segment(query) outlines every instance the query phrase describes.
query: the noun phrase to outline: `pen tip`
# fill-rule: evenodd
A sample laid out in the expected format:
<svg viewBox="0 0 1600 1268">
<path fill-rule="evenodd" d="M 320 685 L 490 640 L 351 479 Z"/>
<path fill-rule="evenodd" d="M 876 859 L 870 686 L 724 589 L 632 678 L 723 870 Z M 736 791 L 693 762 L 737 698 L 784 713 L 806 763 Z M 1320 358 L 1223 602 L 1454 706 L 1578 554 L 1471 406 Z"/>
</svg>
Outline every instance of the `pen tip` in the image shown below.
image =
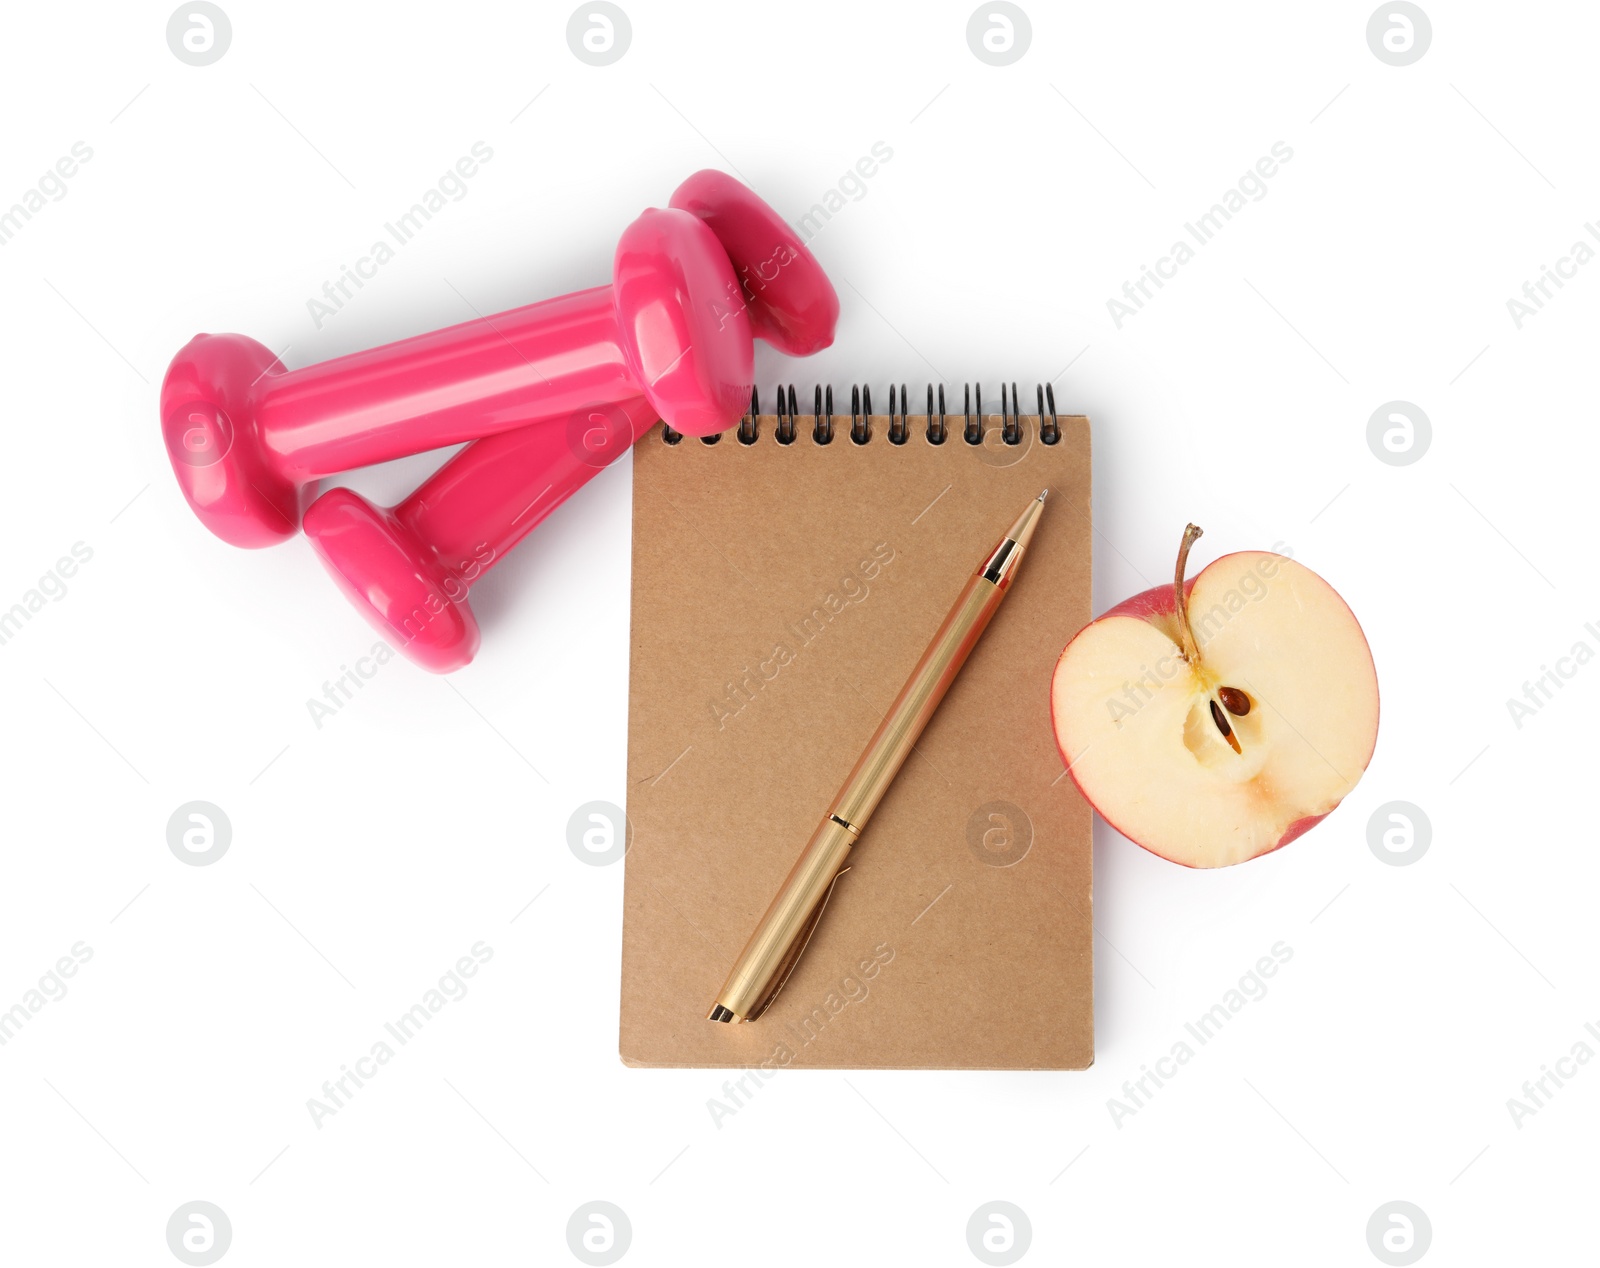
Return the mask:
<svg viewBox="0 0 1600 1268">
<path fill-rule="evenodd" d="M 714 1006 L 707 1019 L 716 1022 L 729 1022 L 735 1020 L 735 1014 L 724 1006 L 719 1003 Z"/>
<path fill-rule="evenodd" d="M 1041 492 L 1037 500 L 1041 503 L 1045 501 L 1049 489 L 1047 488 Z"/>
</svg>

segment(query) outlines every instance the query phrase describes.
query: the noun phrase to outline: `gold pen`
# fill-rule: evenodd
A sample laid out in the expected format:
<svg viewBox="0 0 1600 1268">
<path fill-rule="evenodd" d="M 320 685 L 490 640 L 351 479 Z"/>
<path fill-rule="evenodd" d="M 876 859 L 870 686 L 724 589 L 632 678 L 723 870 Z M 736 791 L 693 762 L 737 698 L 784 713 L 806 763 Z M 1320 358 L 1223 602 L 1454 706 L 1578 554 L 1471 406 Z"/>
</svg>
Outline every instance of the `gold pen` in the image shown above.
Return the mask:
<svg viewBox="0 0 1600 1268">
<path fill-rule="evenodd" d="M 708 1017 L 719 1022 L 755 1020 L 772 1003 L 803 952 L 856 841 L 1008 591 L 1043 508 L 1047 489 L 1025 510 L 969 580 L 877 730 L 735 964 Z"/>
</svg>

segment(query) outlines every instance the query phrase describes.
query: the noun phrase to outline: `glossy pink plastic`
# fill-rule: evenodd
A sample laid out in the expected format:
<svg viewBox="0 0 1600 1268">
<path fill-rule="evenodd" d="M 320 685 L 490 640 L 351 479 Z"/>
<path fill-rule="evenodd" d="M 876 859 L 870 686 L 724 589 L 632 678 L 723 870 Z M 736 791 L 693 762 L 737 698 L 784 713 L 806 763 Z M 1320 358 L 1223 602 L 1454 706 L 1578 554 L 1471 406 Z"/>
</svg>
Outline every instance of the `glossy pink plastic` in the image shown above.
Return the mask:
<svg viewBox="0 0 1600 1268">
<path fill-rule="evenodd" d="M 751 334 L 737 277 L 712 227 L 687 211 L 649 210 L 626 231 L 616 255 L 613 283 L 289 372 L 264 345 L 241 335 L 198 335 L 177 354 L 161 387 L 161 416 L 166 445 L 181 488 L 197 515 L 218 537 L 245 548 L 271 545 L 295 534 L 319 479 L 349 469 L 572 415 L 595 404 L 631 404 L 646 398 L 656 414 L 687 435 L 711 435 L 735 423 L 749 397 L 753 375 Z"/>
<path fill-rule="evenodd" d="M 470 586 L 539 523 L 656 422 L 654 410 L 640 397 L 632 402 L 595 412 L 588 432 L 556 425 L 530 426 L 473 444 L 446 464 L 398 506 L 380 509 L 346 487 L 327 490 L 306 512 L 305 532 L 342 591 L 399 650 L 433 672 L 449 672 L 470 662 L 480 645 L 480 630 L 467 599 Z M 530 491 L 526 472 L 537 472 L 540 485 Z"/>
<path fill-rule="evenodd" d="M 676 189 L 668 206 L 692 212 L 706 222 L 718 238 L 738 272 L 754 334 L 787 355 L 806 357 L 831 345 L 840 311 L 838 295 L 809 251 L 773 210 L 750 189 L 723 172 L 708 168 L 692 175 Z"/>
<path fill-rule="evenodd" d="M 480 645 L 479 629 L 468 602 L 469 586 L 544 518 L 652 426 L 658 416 L 650 401 L 639 395 L 631 399 L 599 398 L 568 414 L 564 424 L 538 424 L 477 441 L 463 449 L 398 506 L 380 509 L 345 487 L 329 490 L 305 514 L 304 531 L 340 587 L 380 632 L 414 661 L 438 673 L 468 664 Z M 672 198 L 674 210 L 646 213 L 618 247 L 615 275 L 637 321 L 628 345 L 640 350 L 636 374 L 643 380 L 681 372 L 676 351 L 688 335 L 671 322 L 687 306 L 679 300 L 647 300 L 646 292 L 666 271 L 660 255 L 668 249 L 667 227 L 683 216 L 697 218 L 710 228 L 742 284 L 718 320 L 743 323 L 783 352 L 812 353 L 831 344 L 839 310 L 837 294 L 810 253 L 775 212 L 739 182 L 718 172 L 698 172 Z M 750 397 L 747 388 L 731 420 L 735 422 Z M 685 379 L 681 401 L 694 391 Z"/>
</svg>

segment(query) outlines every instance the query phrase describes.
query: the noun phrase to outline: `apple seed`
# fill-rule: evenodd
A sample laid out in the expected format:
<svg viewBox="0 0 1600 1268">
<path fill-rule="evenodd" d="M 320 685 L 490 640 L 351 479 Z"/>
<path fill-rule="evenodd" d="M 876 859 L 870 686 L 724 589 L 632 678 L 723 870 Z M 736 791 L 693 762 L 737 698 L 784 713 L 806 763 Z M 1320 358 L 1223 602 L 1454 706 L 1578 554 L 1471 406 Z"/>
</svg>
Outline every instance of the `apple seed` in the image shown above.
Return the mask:
<svg viewBox="0 0 1600 1268">
<path fill-rule="evenodd" d="M 1208 701 L 1211 717 L 1218 730 L 1237 754 L 1242 755 L 1242 748 L 1217 701 L 1213 699 Z"/>
<path fill-rule="evenodd" d="M 1217 695 L 1228 712 L 1236 716 L 1246 716 L 1251 710 L 1251 701 L 1247 694 L 1241 690 L 1226 685 L 1218 689 Z"/>
</svg>

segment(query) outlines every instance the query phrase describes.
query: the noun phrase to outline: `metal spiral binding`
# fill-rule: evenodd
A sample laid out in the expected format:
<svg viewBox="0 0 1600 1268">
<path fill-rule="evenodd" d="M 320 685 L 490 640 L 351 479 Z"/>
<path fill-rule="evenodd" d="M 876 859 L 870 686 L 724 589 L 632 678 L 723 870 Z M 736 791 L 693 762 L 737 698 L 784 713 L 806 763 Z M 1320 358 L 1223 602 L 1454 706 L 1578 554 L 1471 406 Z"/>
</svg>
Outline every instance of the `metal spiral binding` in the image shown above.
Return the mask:
<svg viewBox="0 0 1600 1268">
<path fill-rule="evenodd" d="M 870 392 L 870 387 L 860 387 L 852 386 L 852 415 L 851 438 L 853 442 L 859 445 L 868 443 L 870 439 L 870 417 L 872 412 Z"/>
<path fill-rule="evenodd" d="M 749 411 L 741 420 L 737 433 L 740 443 L 747 445 L 754 444 L 758 437 L 758 421 L 760 412 L 759 393 L 759 388 L 753 385 L 751 395 L 751 403 Z"/>
<path fill-rule="evenodd" d="M 798 439 L 799 410 L 795 385 L 777 386 L 773 414 L 777 421 L 774 437 L 779 444 L 790 445 Z M 907 444 L 910 436 L 909 390 L 904 383 L 889 386 L 887 441 L 896 446 Z M 929 384 L 926 390 L 926 441 L 939 446 L 949 439 L 950 425 L 944 385 Z M 984 412 L 981 383 L 964 383 L 961 436 L 966 445 L 982 445 Z M 1000 386 L 1001 442 L 1009 447 L 1023 443 L 1020 395 L 1016 382 Z M 870 385 L 852 385 L 850 439 L 859 446 L 871 443 L 873 411 Z M 1059 443 L 1062 434 L 1052 383 L 1035 386 L 1040 442 L 1049 446 Z M 812 440 L 821 446 L 834 440 L 834 407 L 832 386 L 814 386 Z M 752 387 L 749 409 L 741 418 L 735 433 L 740 444 L 748 446 L 759 442 L 760 390 Z M 681 442 L 683 435 L 663 426 L 663 441 L 673 446 Z M 720 434 L 701 438 L 703 444 L 717 444 Z"/>
<path fill-rule="evenodd" d="M 775 413 L 778 421 L 776 438 L 780 444 L 787 445 L 794 443 L 796 436 L 796 423 L 797 413 L 794 390 L 792 384 L 788 389 L 786 398 L 784 387 L 777 388 L 777 402 Z"/>
<path fill-rule="evenodd" d="M 1061 436 L 1052 384 L 1046 384 L 1039 389 L 1037 413 L 1041 421 L 1041 440 L 1044 444 L 1053 445 L 1059 442 Z M 1048 403 L 1048 417 L 1046 413 L 1046 403 Z"/>
</svg>

